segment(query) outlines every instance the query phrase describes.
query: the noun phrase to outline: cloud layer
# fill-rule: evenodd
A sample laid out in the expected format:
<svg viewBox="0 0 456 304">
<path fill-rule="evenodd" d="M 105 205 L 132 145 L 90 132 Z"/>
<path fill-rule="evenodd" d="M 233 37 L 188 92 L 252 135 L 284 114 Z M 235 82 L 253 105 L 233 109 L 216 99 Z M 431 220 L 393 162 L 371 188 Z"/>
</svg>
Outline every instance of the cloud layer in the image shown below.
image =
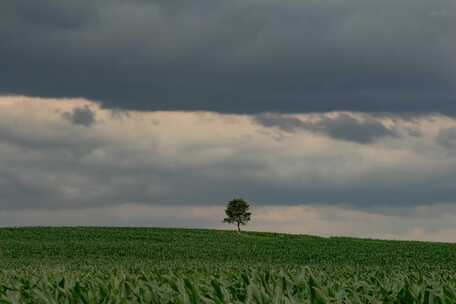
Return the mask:
<svg viewBox="0 0 456 304">
<path fill-rule="evenodd" d="M 234 113 L 283 112 L 293 113 L 335 111 L 456 113 L 455 87 L 456 83 L 456 41 L 453 37 L 456 26 L 456 6 L 454 0 L 407 0 L 367 1 L 363 0 L 319 1 L 198 0 L 187 3 L 172 1 L 101 1 L 38 1 L 15 0 L 1 2 L 0 35 L 0 92 L 53 97 L 81 96 L 101 101 L 104 107 L 140 110 L 205 110 Z"/>
<path fill-rule="evenodd" d="M 24 97 L 0 97 L 0 174 L 1 209 L 73 209 L 120 205 L 128 203 L 167 206 L 211 206 L 223 203 L 234 195 L 244 197 L 260 205 L 282 205 L 315 204 L 349 206 L 358 210 L 381 210 L 385 213 L 391 207 L 396 213 L 405 207 L 453 202 L 456 195 L 456 155 L 453 151 L 455 120 L 444 116 L 427 116 L 408 118 L 352 113 L 303 114 L 288 116 L 271 116 L 267 119 L 246 115 L 230 115 L 205 112 L 141 112 L 104 110 L 95 103 L 84 99 L 53 100 Z"/>
</svg>

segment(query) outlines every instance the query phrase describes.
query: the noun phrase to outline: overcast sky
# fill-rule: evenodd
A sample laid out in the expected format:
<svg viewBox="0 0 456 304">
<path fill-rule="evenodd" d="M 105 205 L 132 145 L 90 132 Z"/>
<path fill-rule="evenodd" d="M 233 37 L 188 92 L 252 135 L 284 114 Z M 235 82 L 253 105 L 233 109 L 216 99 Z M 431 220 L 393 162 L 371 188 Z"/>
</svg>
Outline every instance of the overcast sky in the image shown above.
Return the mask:
<svg viewBox="0 0 456 304">
<path fill-rule="evenodd" d="M 101 1 L 16 0 L 0 2 L 0 225 L 108 225 L 228 228 L 222 224 L 224 203 L 236 195 L 252 202 L 255 217 L 250 229 L 311 234 L 450 241 L 456 241 L 456 38 L 456 2 L 452 0 L 338 0 L 299 1 L 283 0 Z"/>
</svg>

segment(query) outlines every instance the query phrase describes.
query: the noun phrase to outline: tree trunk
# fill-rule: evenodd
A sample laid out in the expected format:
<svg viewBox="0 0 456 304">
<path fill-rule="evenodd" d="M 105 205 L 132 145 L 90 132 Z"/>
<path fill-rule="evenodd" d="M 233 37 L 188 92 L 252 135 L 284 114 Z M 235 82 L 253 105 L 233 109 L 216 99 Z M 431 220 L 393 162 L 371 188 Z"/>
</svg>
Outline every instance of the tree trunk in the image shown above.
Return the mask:
<svg viewBox="0 0 456 304">
<path fill-rule="evenodd" d="M 240 222 L 237 222 L 237 226 L 238 232 L 239 234 L 241 232 L 240 227 Z"/>
</svg>

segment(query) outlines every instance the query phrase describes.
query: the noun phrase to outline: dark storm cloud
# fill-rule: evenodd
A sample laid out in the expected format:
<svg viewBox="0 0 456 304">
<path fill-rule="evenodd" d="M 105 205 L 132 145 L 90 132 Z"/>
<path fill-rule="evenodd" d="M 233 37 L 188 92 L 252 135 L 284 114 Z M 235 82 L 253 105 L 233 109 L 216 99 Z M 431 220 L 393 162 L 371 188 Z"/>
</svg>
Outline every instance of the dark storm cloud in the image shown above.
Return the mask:
<svg viewBox="0 0 456 304">
<path fill-rule="evenodd" d="M 426 113 L 431 112 L 456 113 L 455 87 L 456 65 L 456 41 L 453 37 L 456 26 L 455 5 L 454 0 L 407 0 L 367 1 L 363 0 L 323 1 L 196 0 L 187 2 L 172 1 L 35 1 L 17 0 L 0 2 L 0 92 L 45 96 L 82 96 L 102 101 L 104 107 L 146 110 L 211 110 L 225 112 L 306 112 L 335 110 L 402 113 L 409 112 Z"/>
<path fill-rule="evenodd" d="M 388 128 L 380 121 L 372 117 L 367 117 L 362 120 L 356 119 L 348 114 L 340 113 L 333 117 L 326 115 L 320 115 L 318 121 L 302 120 L 295 117 L 271 113 L 256 115 L 255 120 L 262 125 L 269 127 L 276 127 L 285 131 L 292 132 L 298 130 L 307 130 L 313 132 L 324 134 L 335 139 L 350 141 L 363 144 L 371 143 L 383 137 L 394 137 L 399 136 L 398 132 L 393 129 Z"/>
<path fill-rule="evenodd" d="M 64 118 L 69 120 L 72 124 L 86 126 L 84 127 L 88 127 L 94 124 L 96 120 L 96 113 L 89 108 L 88 106 L 83 106 L 85 107 L 79 107 L 75 108 L 70 112 L 66 112 L 62 114 Z"/>
</svg>

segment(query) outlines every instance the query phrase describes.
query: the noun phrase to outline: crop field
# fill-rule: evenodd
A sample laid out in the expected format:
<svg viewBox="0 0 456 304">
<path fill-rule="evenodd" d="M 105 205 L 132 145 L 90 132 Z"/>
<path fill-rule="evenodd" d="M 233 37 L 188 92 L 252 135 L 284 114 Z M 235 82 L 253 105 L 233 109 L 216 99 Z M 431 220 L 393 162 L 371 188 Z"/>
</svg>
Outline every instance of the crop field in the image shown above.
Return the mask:
<svg viewBox="0 0 456 304">
<path fill-rule="evenodd" d="M 0 234 L 0 303 L 456 303 L 456 244 L 369 240 L 345 238 L 326 238 L 268 233 L 244 232 L 240 234 L 229 231 L 143 228 L 2 228 Z"/>
</svg>

